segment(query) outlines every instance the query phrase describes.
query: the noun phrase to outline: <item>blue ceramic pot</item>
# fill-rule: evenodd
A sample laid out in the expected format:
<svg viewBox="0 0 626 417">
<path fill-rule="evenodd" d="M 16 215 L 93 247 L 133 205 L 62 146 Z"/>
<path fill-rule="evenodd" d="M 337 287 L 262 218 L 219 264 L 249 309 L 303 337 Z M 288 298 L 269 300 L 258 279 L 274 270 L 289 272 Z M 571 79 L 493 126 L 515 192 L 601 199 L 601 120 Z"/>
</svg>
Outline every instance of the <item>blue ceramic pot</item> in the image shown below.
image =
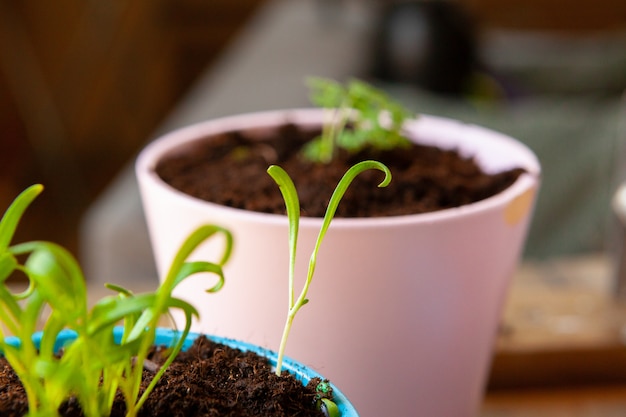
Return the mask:
<svg viewBox="0 0 626 417">
<path fill-rule="evenodd" d="M 243 351 L 251 351 L 261 356 L 268 358 L 271 364 L 275 367 L 278 355 L 274 352 L 252 344 L 236 340 L 212 336 L 207 336 L 212 340 L 230 347 L 239 349 Z M 283 369 L 288 371 L 305 384 L 315 377 L 325 378 L 318 373 L 298 362 L 289 358 L 285 358 L 283 362 Z M 334 400 L 338 407 L 342 417 L 358 417 L 358 413 L 354 407 L 345 396 L 338 388 L 331 384 L 333 389 Z M 175 331 L 165 328 L 157 328 L 155 344 L 168 346 L 174 341 Z M 75 334 L 73 331 L 65 330 L 58 335 L 56 348 L 58 349 L 70 340 L 75 339 Z M 200 334 L 198 333 L 190 333 L 187 338 L 183 346 L 183 350 L 189 348 Z M 116 328 L 113 333 L 117 339 L 121 338 L 122 332 L 122 328 Z M 33 335 L 33 339 L 37 345 L 41 337 L 40 332 Z M 19 340 L 16 338 L 7 338 L 7 342 L 18 344 Z"/>
</svg>

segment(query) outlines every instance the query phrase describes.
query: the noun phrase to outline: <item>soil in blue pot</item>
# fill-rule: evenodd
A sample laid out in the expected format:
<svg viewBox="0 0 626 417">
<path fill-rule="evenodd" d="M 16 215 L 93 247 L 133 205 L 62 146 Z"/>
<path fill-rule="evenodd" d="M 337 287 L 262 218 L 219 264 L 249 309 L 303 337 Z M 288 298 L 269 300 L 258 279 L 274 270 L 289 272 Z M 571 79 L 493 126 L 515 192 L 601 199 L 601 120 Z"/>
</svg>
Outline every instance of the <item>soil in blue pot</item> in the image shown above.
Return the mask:
<svg viewBox="0 0 626 417">
<path fill-rule="evenodd" d="M 181 352 L 160 381 L 141 410 L 139 416 L 146 417 L 196 416 L 235 417 L 323 417 L 323 413 L 317 409 L 316 403 L 320 395 L 331 397 L 332 393 L 321 394 L 315 390 L 321 379 L 315 378 L 305 385 L 285 370 L 280 378 L 275 374 L 269 361 L 253 352 L 245 352 L 212 341 L 204 337 L 198 337 L 186 352 Z M 0 416 L 23 416 L 27 411 L 26 397 L 19 381 L 4 358 L 0 358 Z M 144 385 L 148 384 L 162 360 L 163 348 L 155 348 L 144 366 Z M 82 414 L 78 402 L 70 400 L 61 407 L 63 417 L 80 417 Z M 119 395 L 116 399 L 112 416 L 125 416 L 124 399 Z"/>
</svg>

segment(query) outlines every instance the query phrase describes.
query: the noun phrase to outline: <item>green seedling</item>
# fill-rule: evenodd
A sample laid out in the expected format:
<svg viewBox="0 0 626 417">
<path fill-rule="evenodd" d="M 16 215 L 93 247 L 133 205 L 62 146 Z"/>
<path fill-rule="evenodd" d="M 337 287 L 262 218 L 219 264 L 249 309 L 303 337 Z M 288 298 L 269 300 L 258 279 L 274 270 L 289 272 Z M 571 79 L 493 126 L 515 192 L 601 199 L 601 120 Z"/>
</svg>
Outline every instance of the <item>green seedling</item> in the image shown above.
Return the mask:
<svg viewBox="0 0 626 417">
<path fill-rule="evenodd" d="M 403 135 L 402 130 L 405 121 L 411 114 L 399 103 L 391 99 L 387 94 L 365 82 L 355 79 L 348 82 L 345 86 L 333 80 L 322 78 L 309 78 L 308 83 L 310 90 L 310 99 L 313 104 L 326 109 L 326 119 L 322 127 L 322 134 L 310 142 L 303 149 L 304 156 L 314 162 L 329 163 L 336 153 L 339 147 L 353 153 L 368 147 L 378 150 L 386 150 L 410 145 L 410 141 Z"/>
<path fill-rule="evenodd" d="M 222 267 L 229 257 L 232 247 L 231 233 L 220 227 L 208 225 L 195 230 L 181 246 L 165 279 L 154 293 L 134 294 L 121 286 L 109 285 L 117 294 L 100 299 L 90 310 L 88 303 L 84 276 L 76 260 L 68 251 L 53 243 L 37 241 L 11 245 L 16 228 L 25 210 L 43 189 L 42 185 L 34 185 L 19 195 L 7 210 L 0 223 L 0 349 L 21 380 L 28 396 L 29 416 L 49 417 L 58 415 L 59 405 L 72 397 L 76 398 L 87 417 L 109 416 L 115 395 L 118 390 L 124 394 L 128 417 L 135 416 L 158 381 L 181 349 L 190 329 L 192 317 L 199 315 L 192 305 L 171 295 L 174 288 L 191 275 L 203 272 L 215 274 L 218 282 L 207 291 L 217 292 L 225 282 Z M 165 364 L 156 370 L 151 384 L 140 396 L 140 381 L 149 350 L 154 343 L 157 324 L 172 309 L 181 310 L 186 318 L 185 326 L 169 351 Z M 199 244 L 217 234 L 226 236 L 225 252 L 218 263 L 186 261 L 188 257 Z M 22 273 L 28 280 L 28 288 L 22 292 L 14 291 L 8 281 L 16 273 Z M 56 341 L 59 334 L 71 330 L 75 335 L 75 340 L 63 347 L 63 355 L 57 355 Z M 113 328 L 119 325 L 123 326 L 123 334 L 120 341 L 113 340 Z M 37 347 L 30 336 L 40 328 L 44 333 Z"/>
<path fill-rule="evenodd" d="M 268 173 L 278 185 L 284 199 L 289 223 L 289 292 L 288 301 L 289 305 L 287 317 L 279 349 L 276 370 L 277 375 L 281 374 L 284 355 L 288 337 L 295 317 L 300 308 L 308 303 L 307 295 L 315 270 L 319 249 L 334 216 L 340 201 L 351 183 L 362 172 L 372 169 L 377 169 L 383 172 L 385 177 L 378 187 L 385 187 L 391 182 L 391 172 L 385 165 L 377 161 L 363 161 L 350 168 L 340 180 L 329 201 L 316 242 L 309 261 L 307 276 L 299 296 L 295 298 L 295 272 L 296 252 L 299 228 L 300 210 L 299 198 L 294 184 L 290 177 L 281 167 L 273 165 L 268 168 Z"/>
</svg>

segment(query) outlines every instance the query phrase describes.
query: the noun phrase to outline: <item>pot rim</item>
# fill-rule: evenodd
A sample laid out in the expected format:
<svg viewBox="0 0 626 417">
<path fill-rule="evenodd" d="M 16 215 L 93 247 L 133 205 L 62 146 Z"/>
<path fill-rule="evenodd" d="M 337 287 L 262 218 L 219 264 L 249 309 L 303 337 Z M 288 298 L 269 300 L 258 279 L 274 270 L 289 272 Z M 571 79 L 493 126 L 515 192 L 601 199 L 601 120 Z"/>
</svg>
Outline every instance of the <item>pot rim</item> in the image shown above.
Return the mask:
<svg viewBox="0 0 626 417">
<path fill-rule="evenodd" d="M 487 167 L 480 157 L 480 151 L 458 148 L 462 154 L 471 155 L 476 151 L 477 163 L 488 172 L 495 172 L 520 166 L 526 170 L 511 186 L 497 194 L 482 200 L 462 206 L 425 213 L 367 218 L 334 218 L 332 222 L 335 229 L 344 229 L 389 226 L 403 226 L 407 224 L 441 222 L 452 218 L 469 216 L 501 206 L 530 191 L 537 187 L 541 174 L 540 164 L 535 154 L 524 144 L 505 134 L 477 125 L 439 116 L 422 114 L 406 122 L 405 128 L 412 136 L 420 136 L 420 142 L 429 143 L 428 134 L 438 129 L 443 129 L 448 148 L 456 148 L 459 143 L 458 139 L 450 139 L 456 133 L 465 133 L 472 138 L 473 146 L 477 148 L 477 137 L 492 144 L 499 143 L 501 148 L 516 152 L 515 163 L 500 163 L 501 168 Z M 317 108 L 298 108 L 245 113 L 212 119 L 192 124 L 172 131 L 154 139 L 141 150 L 135 162 L 135 173 L 140 182 L 145 181 L 148 186 L 158 188 L 170 198 L 189 205 L 199 210 L 209 207 L 213 210 L 218 210 L 224 217 L 234 217 L 252 222 L 256 221 L 271 224 L 288 224 L 286 215 L 265 213 L 230 207 L 193 197 L 170 186 L 158 177 L 155 171 L 156 164 L 165 153 L 214 134 L 243 127 L 248 131 L 261 130 L 289 122 L 314 126 L 318 125 L 322 119 L 324 110 Z M 303 216 L 300 220 L 301 227 L 320 227 L 323 219 Z M 496 161 L 493 157 L 489 162 Z"/>
</svg>

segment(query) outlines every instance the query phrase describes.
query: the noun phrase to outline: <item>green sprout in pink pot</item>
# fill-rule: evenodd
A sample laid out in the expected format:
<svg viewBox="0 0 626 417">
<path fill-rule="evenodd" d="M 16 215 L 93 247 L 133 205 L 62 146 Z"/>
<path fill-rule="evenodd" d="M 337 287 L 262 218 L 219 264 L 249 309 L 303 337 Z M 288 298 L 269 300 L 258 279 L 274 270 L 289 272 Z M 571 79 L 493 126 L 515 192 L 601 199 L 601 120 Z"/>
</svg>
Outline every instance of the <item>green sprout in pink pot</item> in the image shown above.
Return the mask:
<svg viewBox="0 0 626 417">
<path fill-rule="evenodd" d="M 387 150 L 399 147 L 407 147 L 412 145 L 403 133 L 403 126 L 406 120 L 413 115 L 401 104 L 391 99 L 385 92 L 357 79 L 352 79 L 344 85 L 334 80 L 316 77 L 312 77 L 307 80 L 310 91 L 310 101 L 317 106 L 324 109 L 326 120 L 323 125 L 321 134 L 304 146 L 303 153 L 309 161 L 324 163 L 330 162 L 336 154 L 338 149 L 343 149 L 351 153 L 360 151 L 367 147 L 379 150 Z"/>
</svg>

